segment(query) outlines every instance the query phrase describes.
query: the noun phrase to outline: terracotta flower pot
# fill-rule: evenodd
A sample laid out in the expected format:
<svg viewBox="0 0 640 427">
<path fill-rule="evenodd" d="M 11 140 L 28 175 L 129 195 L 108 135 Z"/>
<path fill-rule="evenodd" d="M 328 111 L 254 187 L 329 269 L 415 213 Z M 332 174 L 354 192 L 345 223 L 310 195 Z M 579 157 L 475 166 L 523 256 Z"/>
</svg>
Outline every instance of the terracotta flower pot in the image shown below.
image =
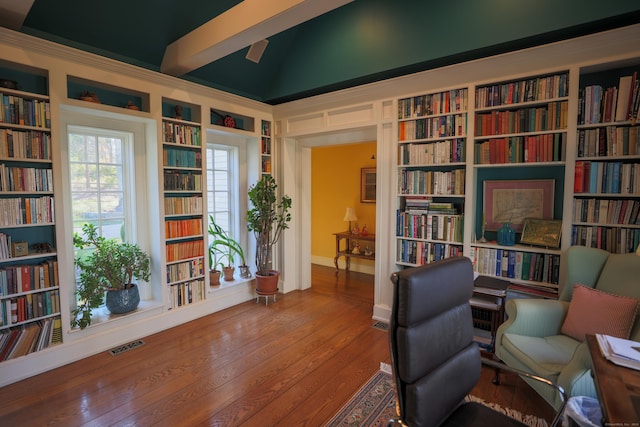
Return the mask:
<svg viewBox="0 0 640 427">
<path fill-rule="evenodd" d="M 210 282 L 210 286 L 216 286 L 220 285 L 220 281 L 221 271 L 217 270 L 210 270 L 209 275 Z"/>
<path fill-rule="evenodd" d="M 227 281 L 232 281 L 234 280 L 234 276 L 235 268 L 233 267 L 224 267 L 223 270 L 224 280 Z"/>
<path fill-rule="evenodd" d="M 256 282 L 256 292 L 260 295 L 272 295 L 276 294 L 278 290 L 279 272 L 275 270 L 270 270 L 268 275 L 263 276 L 255 272 Z"/>
</svg>

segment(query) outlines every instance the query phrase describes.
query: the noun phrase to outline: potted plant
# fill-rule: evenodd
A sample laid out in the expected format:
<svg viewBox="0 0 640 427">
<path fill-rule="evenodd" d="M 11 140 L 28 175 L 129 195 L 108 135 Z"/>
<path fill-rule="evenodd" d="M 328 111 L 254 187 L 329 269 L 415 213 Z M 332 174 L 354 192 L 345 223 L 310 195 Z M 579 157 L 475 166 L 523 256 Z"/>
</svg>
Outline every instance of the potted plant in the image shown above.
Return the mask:
<svg viewBox="0 0 640 427">
<path fill-rule="evenodd" d="M 250 188 L 248 193 L 250 202 L 252 206 L 247 212 L 247 226 L 249 231 L 253 231 L 256 239 L 256 285 L 258 294 L 267 295 L 276 294 L 279 272 L 274 270 L 270 269 L 272 248 L 278 241 L 291 219 L 290 209 L 292 204 L 291 198 L 284 194 L 279 200 L 276 195 L 277 184 L 272 176 L 264 175 L 255 185 Z"/>
<path fill-rule="evenodd" d="M 105 301 L 107 307 L 111 313 L 118 314 L 125 313 L 136 309 L 140 300 L 138 288 L 132 279 L 148 281 L 150 277 L 150 256 L 135 244 L 120 241 L 98 235 L 98 229 L 92 224 L 84 224 L 82 228 L 83 236 L 75 232 L 73 240 L 76 248 L 89 250 L 78 255 L 75 260 L 75 264 L 81 269 L 80 280 L 76 293 L 80 300 L 79 304 L 72 312 L 71 326 L 83 329 L 91 323 L 91 310 L 98 307 Z"/>
<path fill-rule="evenodd" d="M 251 276 L 246 265 L 244 251 L 240 244 L 229 235 L 220 225 L 215 222 L 213 215 L 209 215 L 209 223 L 208 232 L 212 239 L 209 246 L 209 260 L 212 271 L 210 273 L 210 282 L 211 280 L 211 273 L 217 270 L 218 267 L 222 268 L 224 275 L 224 280 L 229 281 L 233 280 L 233 276 L 235 269 L 235 256 L 237 255 L 241 262 L 241 275 L 243 278 Z"/>
</svg>

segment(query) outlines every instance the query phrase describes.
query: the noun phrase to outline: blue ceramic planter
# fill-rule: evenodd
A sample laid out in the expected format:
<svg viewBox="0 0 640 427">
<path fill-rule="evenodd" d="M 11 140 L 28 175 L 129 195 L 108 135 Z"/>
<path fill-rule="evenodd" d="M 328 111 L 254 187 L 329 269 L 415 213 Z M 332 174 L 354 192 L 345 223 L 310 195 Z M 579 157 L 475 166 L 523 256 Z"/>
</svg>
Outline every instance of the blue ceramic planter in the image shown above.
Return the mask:
<svg viewBox="0 0 640 427">
<path fill-rule="evenodd" d="M 140 301 L 139 291 L 137 285 L 133 285 L 132 287 L 122 290 L 112 291 L 107 291 L 106 296 L 106 305 L 108 310 L 113 314 L 121 314 L 130 312 L 136 309 Z"/>
</svg>

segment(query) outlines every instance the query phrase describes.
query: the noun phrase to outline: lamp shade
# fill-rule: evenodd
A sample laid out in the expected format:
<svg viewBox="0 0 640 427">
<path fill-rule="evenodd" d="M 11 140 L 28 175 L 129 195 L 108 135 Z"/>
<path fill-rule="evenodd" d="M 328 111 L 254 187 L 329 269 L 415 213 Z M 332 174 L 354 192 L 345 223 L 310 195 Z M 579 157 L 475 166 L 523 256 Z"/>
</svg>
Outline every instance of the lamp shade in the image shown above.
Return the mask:
<svg viewBox="0 0 640 427">
<path fill-rule="evenodd" d="M 356 215 L 354 209 L 350 207 L 349 206 L 346 210 L 346 212 L 344 217 L 344 221 L 356 221 L 358 220 Z"/>
</svg>

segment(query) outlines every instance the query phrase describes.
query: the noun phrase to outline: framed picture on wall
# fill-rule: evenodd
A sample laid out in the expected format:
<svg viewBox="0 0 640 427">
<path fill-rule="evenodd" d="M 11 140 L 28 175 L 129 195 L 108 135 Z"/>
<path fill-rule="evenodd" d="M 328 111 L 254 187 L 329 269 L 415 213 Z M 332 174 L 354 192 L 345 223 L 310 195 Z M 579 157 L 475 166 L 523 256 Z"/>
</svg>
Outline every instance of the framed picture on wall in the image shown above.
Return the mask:
<svg viewBox="0 0 640 427">
<path fill-rule="evenodd" d="M 496 230 L 505 223 L 509 223 L 517 232 L 521 232 L 526 218 L 553 219 L 554 206 L 554 195 L 555 179 L 541 179 L 539 180 L 502 180 L 496 181 L 488 180 L 484 181 L 484 196 L 483 211 L 485 218 L 485 230 Z"/>
<path fill-rule="evenodd" d="M 376 203 L 376 168 L 361 168 L 361 178 L 360 203 Z"/>
</svg>

